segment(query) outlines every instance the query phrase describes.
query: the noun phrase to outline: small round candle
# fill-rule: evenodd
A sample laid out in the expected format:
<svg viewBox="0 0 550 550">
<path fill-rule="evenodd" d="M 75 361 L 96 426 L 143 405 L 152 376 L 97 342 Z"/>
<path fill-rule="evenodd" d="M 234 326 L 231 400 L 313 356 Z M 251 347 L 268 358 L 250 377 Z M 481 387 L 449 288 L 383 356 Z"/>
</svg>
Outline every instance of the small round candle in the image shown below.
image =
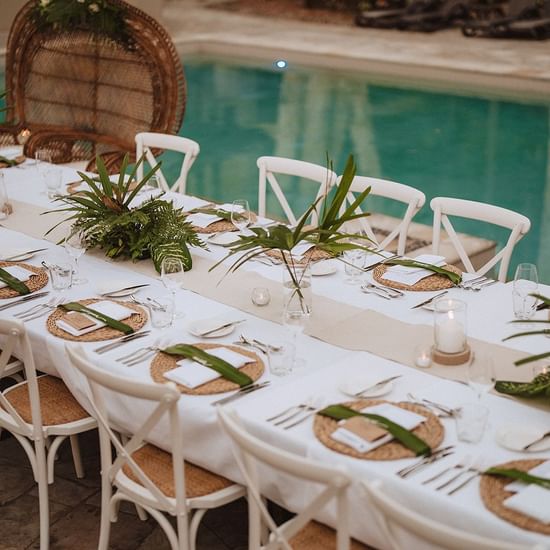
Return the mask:
<svg viewBox="0 0 550 550">
<path fill-rule="evenodd" d="M 255 287 L 252 291 L 251 298 L 254 305 L 259 306 L 264 306 L 269 304 L 271 298 L 270 293 L 268 288 L 264 287 Z"/>
<path fill-rule="evenodd" d="M 415 348 L 414 361 L 415 365 L 420 368 L 428 368 L 431 366 L 432 362 L 431 348 L 422 346 L 418 346 L 420 347 Z"/>
</svg>

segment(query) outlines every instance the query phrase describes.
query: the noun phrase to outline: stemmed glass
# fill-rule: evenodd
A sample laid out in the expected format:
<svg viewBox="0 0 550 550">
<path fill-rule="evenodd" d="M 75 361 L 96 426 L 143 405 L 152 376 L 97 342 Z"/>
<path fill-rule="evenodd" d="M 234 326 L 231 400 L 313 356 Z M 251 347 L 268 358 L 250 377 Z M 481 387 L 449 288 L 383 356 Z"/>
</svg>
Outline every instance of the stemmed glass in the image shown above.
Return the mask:
<svg viewBox="0 0 550 550">
<path fill-rule="evenodd" d="M 232 202 L 231 221 L 234 226 L 238 228 L 240 234 L 250 223 L 250 212 L 249 205 L 247 200 L 236 200 Z"/>
<path fill-rule="evenodd" d="M 538 289 L 538 275 L 536 265 L 529 263 L 522 263 L 517 266 L 513 286 L 513 305 L 515 317 L 521 320 L 528 320 L 535 314 L 537 301 L 531 294 L 536 293 Z"/>
<path fill-rule="evenodd" d="M 89 281 L 85 278 L 79 277 L 79 265 L 78 265 L 80 257 L 85 253 L 86 247 L 85 235 L 82 231 L 78 231 L 70 234 L 64 241 L 64 246 L 73 263 L 73 275 L 72 284 L 75 285 L 83 284 Z"/>
<path fill-rule="evenodd" d="M 168 256 L 163 259 L 161 265 L 161 279 L 165 287 L 171 292 L 174 303 L 174 310 L 172 321 L 176 318 L 182 318 L 185 314 L 182 312 L 177 310 L 176 303 L 176 291 L 182 287 L 184 272 L 184 267 L 181 259 L 173 256 Z"/>
</svg>

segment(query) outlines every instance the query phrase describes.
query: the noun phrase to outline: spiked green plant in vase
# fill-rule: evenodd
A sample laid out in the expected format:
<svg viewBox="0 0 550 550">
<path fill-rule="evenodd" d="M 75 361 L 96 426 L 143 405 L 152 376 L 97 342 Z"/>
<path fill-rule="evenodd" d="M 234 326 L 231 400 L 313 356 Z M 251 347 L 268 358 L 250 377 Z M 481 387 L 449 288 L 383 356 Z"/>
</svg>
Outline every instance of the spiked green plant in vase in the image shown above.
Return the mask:
<svg viewBox="0 0 550 550">
<path fill-rule="evenodd" d="M 82 233 L 87 249 L 99 248 L 105 251 L 106 256 L 110 258 L 126 258 L 135 261 L 151 258 L 157 271 L 160 272 L 163 259 L 170 256 L 180 259 L 186 271 L 192 268 L 192 259 L 188 246 L 205 247 L 190 223 L 186 219 L 186 214 L 171 203 L 159 197 L 149 199 L 134 208 L 130 206 L 133 200 L 148 182 L 161 165 L 157 164 L 138 182 L 136 178 L 137 169 L 143 158 L 138 161 L 128 175 L 124 175 L 128 167 L 128 155 L 124 158 L 117 182 L 111 181 L 103 161 L 99 155 L 96 161 L 98 172 L 97 178 L 92 178 L 79 171 L 79 176 L 88 185 L 89 189 L 70 195 L 59 196 L 56 200 L 66 206 L 54 211 L 71 213 L 70 217 L 59 223 L 72 222 L 72 233 Z M 52 232 L 58 223 L 47 232 Z"/>
<path fill-rule="evenodd" d="M 237 241 L 228 245 L 229 254 L 210 269 L 215 268 L 230 257 L 237 257 L 227 272 L 234 272 L 247 262 L 263 254 L 276 251 L 283 265 L 285 297 L 284 304 L 285 310 L 292 309 L 300 311 L 307 315 L 311 314 L 311 283 L 309 268 L 315 255 L 306 253 L 299 261 L 293 254 L 297 246 L 310 245 L 317 251 L 326 253 L 325 256 L 336 256 L 347 250 L 359 248 L 372 252 L 368 245 L 370 241 L 366 236 L 345 232 L 343 227 L 353 221 L 369 215 L 368 211 L 359 213 L 358 209 L 369 193 L 370 188 L 359 194 L 352 203 L 344 207 L 349 190 L 356 172 L 354 157 L 350 155 L 338 187 L 318 198 L 304 213 L 294 228 L 281 223 L 264 228 L 250 228 L 250 235 L 240 235 Z M 312 226 L 305 225 L 314 212 L 318 215 L 317 225 Z"/>
</svg>

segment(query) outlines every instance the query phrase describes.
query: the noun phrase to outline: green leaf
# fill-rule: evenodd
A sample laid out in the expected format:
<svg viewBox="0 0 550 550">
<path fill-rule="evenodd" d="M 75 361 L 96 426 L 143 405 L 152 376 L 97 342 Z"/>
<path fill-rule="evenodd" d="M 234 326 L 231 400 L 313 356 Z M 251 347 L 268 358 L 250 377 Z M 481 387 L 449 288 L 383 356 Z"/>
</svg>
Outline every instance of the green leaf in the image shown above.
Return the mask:
<svg viewBox="0 0 550 550">
<path fill-rule="evenodd" d="M 4 269 L 0 268 L 0 281 L 4 282 L 8 287 L 16 291 L 21 295 L 26 295 L 31 292 L 25 283 L 13 276 Z"/>
<path fill-rule="evenodd" d="M 1 155 L 0 156 L 0 163 L 2 163 L 6 164 L 10 167 L 14 166 L 18 164 L 16 160 L 14 159 L 9 159 Z"/>
<path fill-rule="evenodd" d="M 538 485 L 546 489 L 550 489 L 550 479 L 532 475 L 528 473 L 514 468 L 508 469 L 493 467 L 482 473 L 489 475 L 508 478 L 521 481 L 527 484 L 533 484 Z"/>
<path fill-rule="evenodd" d="M 550 351 L 546 352 L 536 355 L 529 356 L 525 358 L 519 360 L 514 363 L 516 366 L 520 366 L 527 363 L 540 360 L 545 358 L 550 357 Z"/>
<path fill-rule="evenodd" d="M 158 245 L 151 250 L 151 257 L 158 273 L 160 273 L 163 260 L 168 257 L 172 257 L 180 259 L 184 268 L 184 271 L 189 271 L 192 267 L 192 259 L 188 248 L 184 243 L 180 244 L 180 243 L 171 242 Z"/>
<path fill-rule="evenodd" d="M 161 351 L 170 355 L 182 356 L 191 359 L 204 366 L 216 371 L 224 378 L 237 384 L 242 387 L 250 385 L 254 382 L 250 377 L 224 360 L 214 356 L 201 349 L 191 345 L 183 344 L 176 344 Z"/>
<path fill-rule="evenodd" d="M 400 265 L 408 267 L 422 268 L 444 276 L 450 279 L 453 284 L 458 285 L 461 283 L 462 279 L 461 275 L 448 270 L 441 267 L 426 263 L 413 260 L 399 259 L 391 259 L 393 260 L 388 260 L 384 263 L 391 265 Z"/>
<path fill-rule="evenodd" d="M 337 420 L 343 420 L 357 416 L 361 416 L 370 420 L 386 430 L 397 440 L 406 447 L 414 452 L 418 456 L 431 454 L 431 449 L 427 443 L 410 431 L 384 417 L 379 415 L 359 412 L 343 405 L 332 405 L 318 412 L 318 414 Z"/>
<path fill-rule="evenodd" d="M 66 311 L 76 311 L 87 315 L 103 322 L 109 327 L 122 332 L 125 334 L 130 334 L 134 332 L 134 329 L 128 325 L 120 321 L 114 319 L 95 310 L 76 302 L 71 302 L 57 306 Z"/>
<path fill-rule="evenodd" d="M 550 374 L 542 373 L 535 377 L 531 382 L 520 382 L 501 380 L 496 381 L 495 385 L 495 389 L 497 392 L 509 395 L 514 395 L 519 397 L 530 398 L 547 395 L 550 397 Z"/>
</svg>

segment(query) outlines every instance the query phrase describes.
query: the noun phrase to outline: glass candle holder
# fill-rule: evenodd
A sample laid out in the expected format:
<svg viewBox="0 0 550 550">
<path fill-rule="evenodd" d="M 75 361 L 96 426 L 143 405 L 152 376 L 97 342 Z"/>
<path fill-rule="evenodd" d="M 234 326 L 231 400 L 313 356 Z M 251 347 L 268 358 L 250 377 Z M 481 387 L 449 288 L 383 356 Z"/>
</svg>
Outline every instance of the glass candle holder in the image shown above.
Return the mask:
<svg viewBox="0 0 550 550">
<path fill-rule="evenodd" d="M 269 289 L 265 287 L 255 287 L 252 291 L 251 295 L 251 299 L 254 305 L 262 307 L 267 305 L 270 303 L 271 297 Z"/>
<path fill-rule="evenodd" d="M 434 360 L 445 363 L 452 364 L 458 364 L 466 362 L 469 358 L 469 349 L 466 334 L 466 302 L 452 298 L 442 298 L 434 302 Z M 437 359 L 442 357 L 442 361 Z"/>
</svg>

